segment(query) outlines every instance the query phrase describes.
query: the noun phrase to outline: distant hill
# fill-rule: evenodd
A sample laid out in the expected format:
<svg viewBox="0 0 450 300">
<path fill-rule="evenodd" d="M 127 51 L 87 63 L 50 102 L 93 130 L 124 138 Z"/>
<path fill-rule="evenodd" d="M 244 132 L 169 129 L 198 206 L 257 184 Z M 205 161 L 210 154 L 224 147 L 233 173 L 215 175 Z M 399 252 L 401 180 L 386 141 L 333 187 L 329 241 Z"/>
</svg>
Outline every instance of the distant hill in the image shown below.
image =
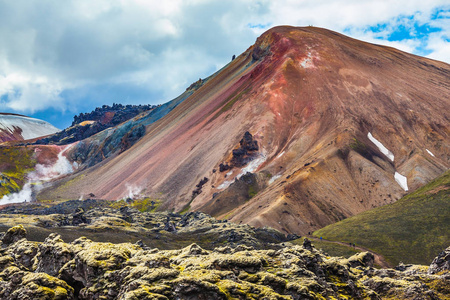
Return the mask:
<svg viewBox="0 0 450 300">
<path fill-rule="evenodd" d="M 49 135 L 59 131 L 60 130 L 47 122 L 39 119 L 32 118 L 22 115 L 7 113 L 0 113 L 0 143 L 8 141 L 19 141 L 33 139 L 43 136 Z"/>
<path fill-rule="evenodd" d="M 400 262 L 409 263 L 429 264 L 436 255 L 450 245 L 450 171 L 447 172 L 423 187 L 399 200 L 395 203 L 380 207 L 357 215 L 326 227 L 314 232 L 315 237 L 322 237 L 328 240 L 350 242 L 363 246 L 383 255 L 388 261 L 395 265 Z"/>
</svg>

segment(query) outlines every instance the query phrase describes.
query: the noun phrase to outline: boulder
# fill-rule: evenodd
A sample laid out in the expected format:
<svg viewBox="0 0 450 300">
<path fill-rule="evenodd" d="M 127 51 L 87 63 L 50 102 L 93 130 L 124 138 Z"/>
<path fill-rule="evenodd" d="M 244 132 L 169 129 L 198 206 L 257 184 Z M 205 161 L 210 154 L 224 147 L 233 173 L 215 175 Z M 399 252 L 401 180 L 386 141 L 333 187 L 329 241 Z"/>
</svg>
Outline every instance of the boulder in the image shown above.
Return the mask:
<svg viewBox="0 0 450 300">
<path fill-rule="evenodd" d="M 5 234 L 2 238 L 2 242 L 4 245 L 8 245 L 16 242 L 24 238 L 26 238 L 27 232 L 23 225 L 17 225 L 7 230 Z"/>
<path fill-rule="evenodd" d="M 450 247 L 447 247 L 445 250 L 440 253 L 439 254 L 432 262 L 428 270 L 429 274 L 448 273 L 450 269 Z"/>
</svg>

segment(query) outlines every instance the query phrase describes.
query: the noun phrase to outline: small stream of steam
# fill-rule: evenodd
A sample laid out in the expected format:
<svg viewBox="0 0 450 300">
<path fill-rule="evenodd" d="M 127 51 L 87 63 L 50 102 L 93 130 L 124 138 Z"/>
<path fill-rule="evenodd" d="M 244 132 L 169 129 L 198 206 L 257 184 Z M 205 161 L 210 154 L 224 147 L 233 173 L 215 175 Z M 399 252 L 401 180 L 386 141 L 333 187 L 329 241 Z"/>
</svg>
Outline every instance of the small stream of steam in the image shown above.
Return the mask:
<svg viewBox="0 0 450 300">
<path fill-rule="evenodd" d="M 123 199 L 133 199 L 141 193 L 142 189 L 142 188 L 135 185 L 131 185 L 127 183 L 126 182 L 127 194 Z"/>
<path fill-rule="evenodd" d="M 43 183 L 71 173 L 78 168 L 78 164 L 75 161 L 72 165 L 70 162 L 63 154 L 74 145 L 69 145 L 60 152 L 58 154 L 56 162 L 52 165 L 46 166 L 47 165 L 38 164 L 35 166 L 35 170 L 27 174 L 27 181 L 21 191 L 3 196 L 0 200 L 0 205 L 12 203 L 29 202 L 33 201 L 33 194 L 41 188 Z"/>
</svg>

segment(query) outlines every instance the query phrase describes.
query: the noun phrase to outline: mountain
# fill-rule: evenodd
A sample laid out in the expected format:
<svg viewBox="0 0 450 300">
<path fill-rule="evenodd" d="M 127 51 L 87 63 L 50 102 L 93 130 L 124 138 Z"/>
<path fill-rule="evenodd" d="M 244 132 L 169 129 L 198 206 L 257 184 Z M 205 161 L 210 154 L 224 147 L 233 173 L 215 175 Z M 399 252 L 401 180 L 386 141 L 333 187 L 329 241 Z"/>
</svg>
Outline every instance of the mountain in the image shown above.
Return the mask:
<svg viewBox="0 0 450 300">
<path fill-rule="evenodd" d="M 447 247 L 450 240 L 450 233 L 447 228 L 450 223 L 450 170 L 433 181 L 394 203 L 365 212 L 333 224 L 314 232 L 315 236 L 335 241 L 350 242 L 369 248 L 384 256 L 392 265 L 396 265 L 400 262 L 409 263 L 428 264 L 443 249 Z"/>
<path fill-rule="evenodd" d="M 80 171 L 53 182 L 51 187 L 39 191 L 38 199 L 76 199 L 92 194 L 97 198 L 114 200 L 129 197 L 150 197 L 158 201 L 160 210 L 189 211 L 200 210 L 220 218 L 262 227 L 271 226 L 285 232 L 306 233 L 370 209 L 393 202 L 430 181 L 448 169 L 450 164 L 450 120 L 448 112 L 450 105 L 450 65 L 414 55 L 391 48 L 362 42 L 328 30 L 314 27 L 303 28 L 283 26 L 271 29 L 258 38 L 255 44 L 215 74 L 175 100 L 150 112 L 73 144 L 66 156 L 80 165 Z"/>
<path fill-rule="evenodd" d="M 45 121 L 21 115 L 5 113 L 0 113 L 0 143 L 8 141 L 16 141 L 27 140 L 36 138 L 48 135 L 55 133 L 60 130 L 49 123 Z"/>
</svg>

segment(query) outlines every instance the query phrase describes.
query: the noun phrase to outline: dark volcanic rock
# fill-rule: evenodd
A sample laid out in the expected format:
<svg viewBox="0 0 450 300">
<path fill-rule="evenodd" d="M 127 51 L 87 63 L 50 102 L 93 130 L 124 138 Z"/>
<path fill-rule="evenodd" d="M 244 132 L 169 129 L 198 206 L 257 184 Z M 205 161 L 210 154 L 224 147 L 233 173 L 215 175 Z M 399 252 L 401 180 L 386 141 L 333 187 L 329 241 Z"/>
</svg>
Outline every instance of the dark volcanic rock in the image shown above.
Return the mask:
<svg viewBox="0 0 450 300">
<path fill-rule="evenodd" d="M 193 198 L 195 197 L 202 192 L 202 189 L 203 185 L 207 183 L 209 179 L 206 177 L 205 177 L 196 185 L 196 189 L 192 192 L 192 196 Z"/>
<path fill-rule="evenodd" d="M 233 166 L 240 167 L 244 165 L 255 158 L 254 157 L 255 152 L 259 150 L 259 148 L 256 140 L 253 140 L 253 136 L 247 131 L 244 135 L 240 142 L 240 146 L 239 148 L 232 151 L 233 155 L 231 162 Z"/>
<path fill-rule="evenodd" d="M 304 238 L 303 245 L 304 248 L 310 250 L 312 249 L 312 245 L 310 240 L 306 238 Z"/>
<path fill-rule="evenodd" d="M 226 171 L 231 169 L 232 167 L 227 164 L 225 164 L 221 163 L 219 166 L 219 171 L 222 172 Z"/>
<path fill-rule="evenodd" d="M 71 126 L 61 131 L 50 136 L 36 141 L 36 144 L 56 144 L 63 145 L 68 144 L 85 139 L 108 128 L 115 126 L 128 120 L 143 112 L 151 110 L 157 107 L 153 105 L 129 105 L 113 104 L 113 106 L 103 105 L 102 107 L 98 107 L 93 111 L 89 113 L 81 113 L 75 116 Z M 138 126 L 123 137 L 121 151 L 124 151 L 130 147 L 137 140 L 145 134 L 145 127 L 141 126 Z"/>
<path fill-rule="evenodd" d="M 257 152 L 259 149 L 257 141 L 253 139 L 253 136 L 247 131 L 242 138 L 239 143 L 239 148 L 232 150 L 232 158 L 230 164 L 222 163 L 219 166 L 219 171 L 224 172 L 233 168 L 234 167 L 241 167 L 253 160 L 256 156 Z"/>
<path fill-rule="evenodd" d="M 437 256 L 432 262 L 428 270 L 429 274 L 435 274 L 441 272 L 448 272 L 450 269 L 450 247 L 448 247 Z"/>
</svg>

